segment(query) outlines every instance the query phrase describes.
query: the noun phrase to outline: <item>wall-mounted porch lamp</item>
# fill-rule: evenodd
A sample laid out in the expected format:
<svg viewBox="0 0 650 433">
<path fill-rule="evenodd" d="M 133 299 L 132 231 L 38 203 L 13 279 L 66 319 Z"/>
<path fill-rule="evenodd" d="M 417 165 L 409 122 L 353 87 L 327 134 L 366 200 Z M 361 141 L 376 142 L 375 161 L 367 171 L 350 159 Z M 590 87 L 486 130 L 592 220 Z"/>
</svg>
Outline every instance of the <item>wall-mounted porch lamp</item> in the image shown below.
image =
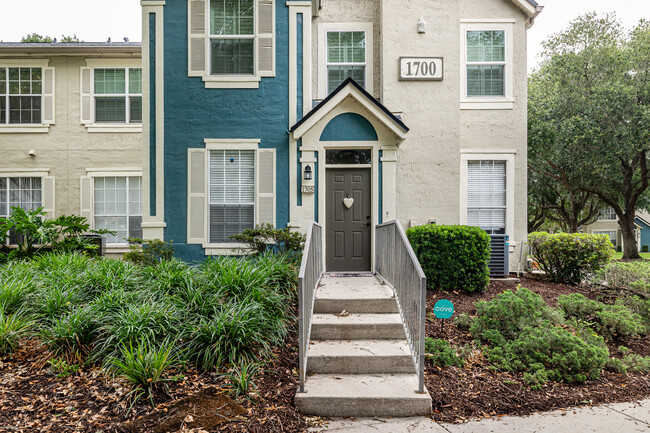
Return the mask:
<svg viewBox="0 0 650 433">
<path fill-rule="evenodd" d="M 310 165 L 307 165 L 304 170 L 304 180 L 312 180 L 312 173 L 313 175 L 312 169 Z"/>
</svg>

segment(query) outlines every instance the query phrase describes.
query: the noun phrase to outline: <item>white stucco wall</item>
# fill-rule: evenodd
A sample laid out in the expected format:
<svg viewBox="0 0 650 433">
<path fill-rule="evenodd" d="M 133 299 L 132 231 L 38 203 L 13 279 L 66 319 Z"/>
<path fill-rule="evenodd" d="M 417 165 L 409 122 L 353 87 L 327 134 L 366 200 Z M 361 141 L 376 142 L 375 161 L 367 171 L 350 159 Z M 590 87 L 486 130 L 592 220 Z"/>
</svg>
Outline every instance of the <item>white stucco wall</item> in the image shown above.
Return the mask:
<svg viewBox="0 0 650 433">
<path fill-rule="evenodd" d="M 6 133 L 0 130 L 0 169 L 10 170 L 19 169 L 49 169 L 49 175 L 55 177 L 55 216 L 66 214 L 80 214 L 80 177 L 86 175 L 87 168 L 140 168 L 142 164 L 142 136 L 141 132 L 117 133 L 89 133 L 86 127 L 80 123 L 80 68 L 86 65 L 86 58 L 93 58 L 92 53 L 87 56 L 52 56 L 48 57 L 50 67 L 55 67 L 55 107 L 56 111 L 55 124 L 51 125 L 48 133 Z M 9 59 L 0 56 L 0 66 Z M 10 61 L 15 63 L 20 61 L 13 56 Z M 29 156 L 30 149 L 34 151 L 36 156 Z M 120 60 L 116 59 L 117 67 Z"/>
</svg>

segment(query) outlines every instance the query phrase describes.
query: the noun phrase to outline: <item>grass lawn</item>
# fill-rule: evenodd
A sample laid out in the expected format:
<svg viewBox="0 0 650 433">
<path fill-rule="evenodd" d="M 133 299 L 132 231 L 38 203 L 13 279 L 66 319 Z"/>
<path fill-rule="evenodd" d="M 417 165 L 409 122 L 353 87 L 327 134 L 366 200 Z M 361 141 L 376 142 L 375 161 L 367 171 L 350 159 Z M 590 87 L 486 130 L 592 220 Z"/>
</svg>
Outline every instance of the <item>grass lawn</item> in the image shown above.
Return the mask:
<svg viewBox="0 0 650 433">
<path fill-rule="evenodd" d="M 623 253 L 621 252 L 615 252 L 613 258 L 613 260 L 618 260 L 622 259 Z M 642 258 L 646 260 L 650 260 L 650 252 L 641 252 L 640 254 Z"/>
</svg>

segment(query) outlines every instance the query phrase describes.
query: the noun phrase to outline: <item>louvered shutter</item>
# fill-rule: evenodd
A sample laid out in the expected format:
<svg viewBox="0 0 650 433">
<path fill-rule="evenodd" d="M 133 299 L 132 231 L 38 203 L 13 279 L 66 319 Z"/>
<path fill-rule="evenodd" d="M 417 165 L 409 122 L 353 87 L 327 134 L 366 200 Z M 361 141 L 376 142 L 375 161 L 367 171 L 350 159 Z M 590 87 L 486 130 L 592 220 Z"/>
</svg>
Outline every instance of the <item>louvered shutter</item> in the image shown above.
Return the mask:
<svg viewBox="0 0 650 433">
<path fill-rule="evenodd" d="M 269 77 L 275 76 L 275 9 L 274 0 L 257 0 L 257 54 L 258 76 Z"/>
<path fill-rule="evenodd" d="M 188 0 L 188 18 L 189 16 L 188 31 L 189 35 L 188 40 L 188 76 L 202 76 L 206 74 L 206 47 L 207 39 L 206 0 Z"/>
<path fill-rule="evenodd" d="M 93 209 L 92 194 L 92 178 L 87 176 L 82 176 L 80 183 L 80 215 L 87 219 L 87 223 L 94 227 L 94 224 L 92 220 Z"/>
<path fill-rule="evenodd" d="M 42 206 L 44 211 L 47 212 L 49 218 L 53 218 L 55 215 L 55 178 L 51 176 L 47 176 L 42 178 Z"/>
<path fill-rule="evenodd" d="M 206 193 L 207 182 L 206 179 L 206 161 L 207 153 L 205 149 L 188 149 L 188 229 L 188 244 L 202 244 L 206 242 L 206 213 L 206 204 L 207 206 Z"/>
<path fill-rule="evenodd" d="M 87 67 L 82 67 L 80 73 L 80 119 L 82 124 L 87 124 L 92 123 L 92 113 L 91 78 L 92 69 Z"/>
<path fill-rule="evenodd" d="M 49 67 L 47 68 L 43 68 L 43 103 L 42 118 L 43 124 L 55 124 L 55 73 L 54 68 Z"/>
<path fill-rule="evenodd" d="M 275 169 L 275 149 L 258 149 L 257 154 L 257 181 L 256 224 L 261 224 L 268 223 L 275 226 L 275 192 L 276 188 Z"/>
</svg>

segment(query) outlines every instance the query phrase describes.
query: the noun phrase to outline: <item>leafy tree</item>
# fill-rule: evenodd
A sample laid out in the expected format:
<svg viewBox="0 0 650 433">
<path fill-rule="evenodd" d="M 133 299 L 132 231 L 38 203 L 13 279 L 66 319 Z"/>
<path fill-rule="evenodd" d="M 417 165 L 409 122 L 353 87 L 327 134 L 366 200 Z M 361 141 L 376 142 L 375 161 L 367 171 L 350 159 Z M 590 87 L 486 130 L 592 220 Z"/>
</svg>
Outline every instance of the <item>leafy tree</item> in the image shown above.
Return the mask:
<svg viewBox="0 0 650 433">
<path fill-rule="evenodd" d="M 71 36 L 69 35 L 62 35 L 60 42 L 65 43 L 79 43 L 84 41 L 80 40 L 75 34 Z"/>
<path fill-rule="evenodd" d="M 553 36 L 544 43 L 543 61 L 539 70 L 533 73 L 529 82 L 529 165 L 532 170 L 549 179 L 562 196 L 576 194 L 574 209 L 582 207 L 581 213 L 590 213 L 583 194 L 592 195 L 616 211 L 624 242 L 624 258 L 639 258 L 634 233 L 635 212 L 637 208 L 648 208 L 649 203 L 645 193 L 648 186 L 648 171 L 647 156 L 650 146 L 650 23 L 643 20 L 629 33 L 624 31 L 615 15 L 598 16 L 594 13 L 588 13 L 572 21 L 567 29 Z"/>
<path fill-rule="evenodd" d="M 53 41 L 52 37 L 47 36 L 43 36 L 41 35 L 36 33 L 32 33 L 22 38 L 21 41 L 23 43 L 52 43 Z"/>
</svg>

